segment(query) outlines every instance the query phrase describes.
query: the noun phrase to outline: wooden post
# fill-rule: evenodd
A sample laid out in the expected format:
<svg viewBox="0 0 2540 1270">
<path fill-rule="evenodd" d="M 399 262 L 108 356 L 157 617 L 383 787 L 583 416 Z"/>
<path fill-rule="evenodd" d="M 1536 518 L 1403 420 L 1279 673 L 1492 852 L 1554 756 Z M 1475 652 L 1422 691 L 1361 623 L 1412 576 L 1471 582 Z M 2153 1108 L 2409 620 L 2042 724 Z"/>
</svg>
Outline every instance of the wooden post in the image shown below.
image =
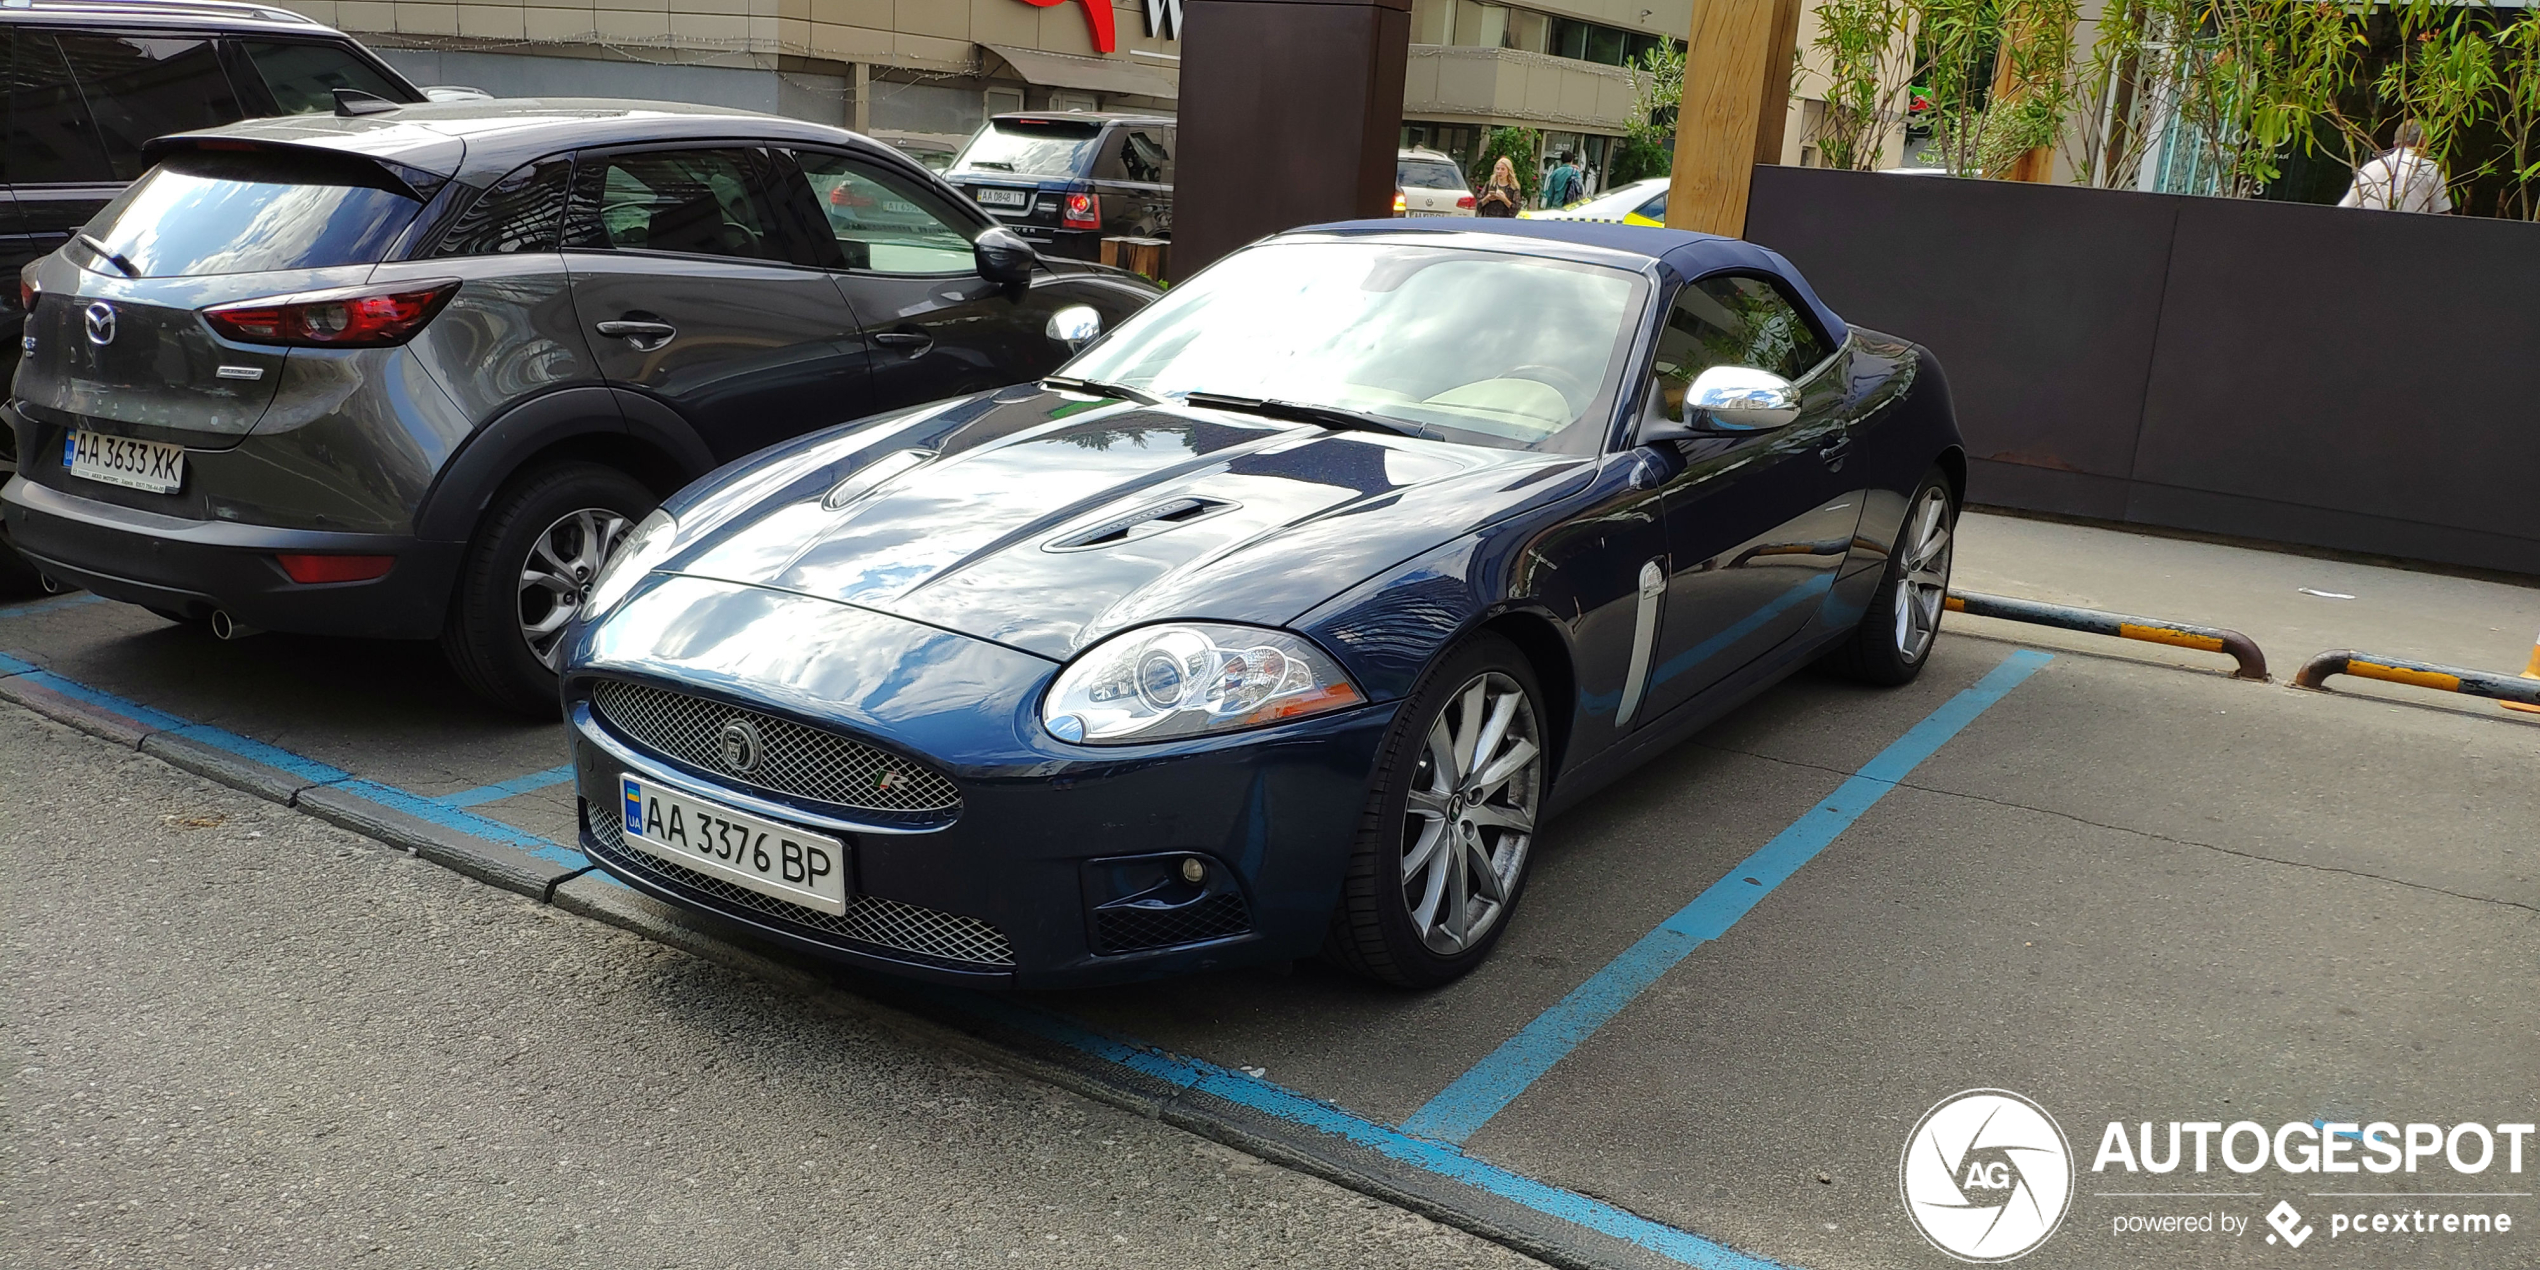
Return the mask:
<svg viewBox="0 0 2540 1270">
<path fill-rule="evenodd" d="M 1742 236 L 1754 164 L 1779 161 L 1800 6 L 1797 0 L 1694 0 L 1684 95 L 1680 109 L 1667 215 L 1668 226 L 1733 237 Z"/>
</svg>

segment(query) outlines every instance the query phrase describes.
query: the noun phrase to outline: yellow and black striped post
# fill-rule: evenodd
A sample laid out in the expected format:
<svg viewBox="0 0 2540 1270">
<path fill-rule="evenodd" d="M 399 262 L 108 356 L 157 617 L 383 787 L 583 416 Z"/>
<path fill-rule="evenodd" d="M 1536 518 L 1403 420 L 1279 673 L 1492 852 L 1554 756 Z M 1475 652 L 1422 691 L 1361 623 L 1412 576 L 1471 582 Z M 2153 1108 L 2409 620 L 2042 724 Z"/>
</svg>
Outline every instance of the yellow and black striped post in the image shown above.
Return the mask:
<svg viewBox="0 0 2540 1270">
<path fill-rule="evenodd" d="M 2526 668 L 2521 677 L 2527 679 L 2540 680 L 2540 636 L 2536 636 L 2534 648 Z M 2510 701 L 2499 702 L 2505 709 L 2540 714 L 2540 706 Z"/>
<path fill-rule="evenodd" d="M 2349 650 L 2336 650 L 2317 654 L 2301 667 L 2294 681 L 2299 688 L 2322 689 L 2328 677 L 2339 674 L 2491 699 L 2504 703 L 2540 707 L 2540 675 L 2528 674 L 2516 679 L 2503 674 L 2426 663 Z"/>
</svg>

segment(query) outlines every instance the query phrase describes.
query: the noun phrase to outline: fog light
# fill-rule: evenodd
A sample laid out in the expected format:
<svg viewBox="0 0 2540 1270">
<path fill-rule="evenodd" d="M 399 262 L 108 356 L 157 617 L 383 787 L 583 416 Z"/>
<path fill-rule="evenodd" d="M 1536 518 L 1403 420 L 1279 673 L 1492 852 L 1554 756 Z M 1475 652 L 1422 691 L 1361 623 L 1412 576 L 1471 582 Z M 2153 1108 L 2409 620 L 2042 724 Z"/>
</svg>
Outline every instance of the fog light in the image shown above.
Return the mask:
<svg viewBox="0 0 2540 1270">
<path fill-rule="evenodd" d="M 1187 883 L 1198 884 L 1204 880 L 1207 872 L 1205 863 L 1197 857 L 1188 857 L 1183 860 L 1180 867 L 1181 876 Z"/>
</svg>

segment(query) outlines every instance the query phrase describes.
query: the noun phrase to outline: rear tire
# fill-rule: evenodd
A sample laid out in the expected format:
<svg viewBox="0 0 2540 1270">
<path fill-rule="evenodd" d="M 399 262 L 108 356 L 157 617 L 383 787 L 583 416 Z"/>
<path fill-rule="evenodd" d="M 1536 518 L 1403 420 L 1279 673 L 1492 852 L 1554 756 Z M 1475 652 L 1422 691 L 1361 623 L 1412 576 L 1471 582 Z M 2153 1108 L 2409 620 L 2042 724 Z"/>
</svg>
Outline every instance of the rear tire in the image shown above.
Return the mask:
<svg viewBox="0 0 2540 1270">
<path fill-rule="evenodd" d="M 1853 636 L 1822 659 L 1819 665 L 1835 674 L 1877 686 L 1900 686 L 1916 679 L 1926 663 L 1939 633 L 1954 555 L 1954 532 L 1958 509 L 1946 476 L 1935 467 L 1916 488 L 1880 584 Z"/>
<path fill-rule="evenodd" d="M 557 673 L 568 625 L 600 566 L 634 523 L 655 508 L 659 497 L 629 475 L 597 463 L 566 463 L 522 472 L 495 497 L 470 544 L 440 640 L 445 657 L 467 688 L 489 702 L 524 716 L 553 719 L 560 711 Z"/>
<path fill-rule="evenodd" d="M 1507 639 L 1485 632 L 1464 641 L 1441 658 L 1402 707 L 1386 739 L 1323 952 L 1325 960 L 1362 976 L 1399 987 L 1426 988 L 1458 979 L 1486 958 L 1508 924 L 1523 888 L 1551 776 L 1542 694 L 1525 656 Z"/>
</svg>

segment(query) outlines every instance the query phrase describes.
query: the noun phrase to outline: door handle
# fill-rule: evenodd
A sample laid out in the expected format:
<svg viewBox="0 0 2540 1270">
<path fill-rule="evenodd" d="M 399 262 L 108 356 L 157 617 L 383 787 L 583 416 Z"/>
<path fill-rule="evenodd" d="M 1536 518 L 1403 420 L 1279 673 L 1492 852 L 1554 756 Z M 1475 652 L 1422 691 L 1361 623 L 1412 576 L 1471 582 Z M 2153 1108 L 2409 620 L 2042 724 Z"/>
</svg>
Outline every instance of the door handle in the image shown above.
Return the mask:
<svg viewBox="0 0 2540 1270">
<path fill-rule="evenodd" d="M 1839 470 L 1850 453 L 1852 441 L 1848 434 L 1828 441 L 1817 449 L 1817 455 L 1829 469 Z"/>
<path fill-rule="evenodd" d="M 638 351 L 653 351 L 663 346 L 677 335 L 676 328 L 668 323 L 655 320 L 622 319 L 598 322 L 594 327 L 603 337 L 627 339 Z"/>
<path fill-rule="evenodd" d="M 909 350 L 913 355 L 925 351 L 933 342 L 932 337 L 924 332 L 916 330 L 890 330 L 873 333 L 869 338 L 870 342 L 878 347 Z"/>
</svg>

